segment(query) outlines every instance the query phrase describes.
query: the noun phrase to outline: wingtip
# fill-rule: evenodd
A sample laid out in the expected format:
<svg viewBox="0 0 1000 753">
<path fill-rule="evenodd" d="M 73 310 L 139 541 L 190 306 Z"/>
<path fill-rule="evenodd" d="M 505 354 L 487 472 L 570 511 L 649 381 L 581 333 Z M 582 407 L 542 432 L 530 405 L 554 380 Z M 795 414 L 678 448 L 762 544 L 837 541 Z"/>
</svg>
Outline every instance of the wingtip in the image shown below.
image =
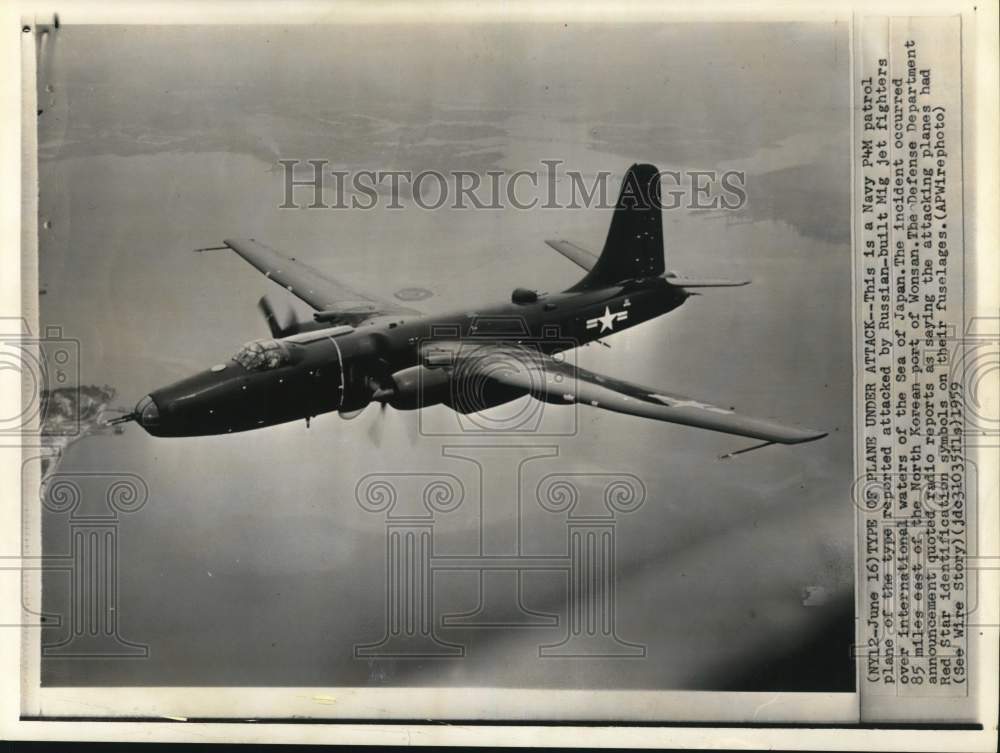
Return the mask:
<svg viewBox="0 0 1000 753">
<path fill-rule="evenodd" d="M 760 444 L 745 448 L 736 450 L 717 456 L 717 460 L 722 461 L 728 460 L 738 455 L 744 454 L 776 444 L 791 445 L 796 445 L 815 441 L 827 436 L 829 432 L 823 432 L 808 430 L 800 430 L 795 437 L 788 437 L 772 439 L 768 439 Z"/>
<path fill-rule="evenodd" d="M 828 436 L 830 432 L 824 431 L 808 430 L 804 430 L 804 436 L 796 441 L 797 444 L 812 442 L 822 439 Z"/>
<path fill-rule="evenodd" d="M 808 443 L 820 440 L 828 436 L 829 432 L 807 428 L 791 427 L 785 426 L 781 432 L 782 436 L 773 440 L 778 443 L 786 445 L 796 445 Z"/>
</svg>

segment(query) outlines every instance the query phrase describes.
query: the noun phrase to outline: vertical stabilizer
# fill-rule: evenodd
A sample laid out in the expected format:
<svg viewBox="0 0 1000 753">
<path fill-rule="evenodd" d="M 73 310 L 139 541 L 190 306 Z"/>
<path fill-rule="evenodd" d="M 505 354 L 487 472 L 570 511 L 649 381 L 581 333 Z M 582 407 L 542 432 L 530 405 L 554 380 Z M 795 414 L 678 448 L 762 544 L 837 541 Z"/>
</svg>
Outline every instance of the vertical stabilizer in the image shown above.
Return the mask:
<svg viewBox="0 0 1000 753">
<path fill-rule="evenodd" d="M 648 164 L 633 164 L 625 175 L 604 247 L 594 267 L 571 291 L 610 286 L 625 280 L 662 276 L 665 271 L 659 172 L 655 166 Z"/>
</svg>

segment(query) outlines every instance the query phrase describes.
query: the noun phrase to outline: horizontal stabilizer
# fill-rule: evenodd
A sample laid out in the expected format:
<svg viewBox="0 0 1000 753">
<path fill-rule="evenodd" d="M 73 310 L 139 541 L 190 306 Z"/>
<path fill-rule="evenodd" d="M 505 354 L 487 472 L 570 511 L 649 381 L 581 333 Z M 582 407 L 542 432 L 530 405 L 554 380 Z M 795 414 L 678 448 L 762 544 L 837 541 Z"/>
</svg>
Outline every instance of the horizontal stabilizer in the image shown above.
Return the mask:
<svg viewBox="0 0 1000 753">
<path fill-rule="evenodd" d="M 689 278 L 674 276 L 666 276 L 664 279 L 672 285 L 685 288 L 737 287 L 750 284 L 750 280 L 732 280 L 713 278 Z"/>
<path fill-rule="evenodd" d="M 598 258 L 597 255 L 587 250 L 568 241 L 562 240 L 546 240 L 545 243 L 555 250 L 581 267 L 585 270 L 590 271 L 596 263 Z"/>
</svg>

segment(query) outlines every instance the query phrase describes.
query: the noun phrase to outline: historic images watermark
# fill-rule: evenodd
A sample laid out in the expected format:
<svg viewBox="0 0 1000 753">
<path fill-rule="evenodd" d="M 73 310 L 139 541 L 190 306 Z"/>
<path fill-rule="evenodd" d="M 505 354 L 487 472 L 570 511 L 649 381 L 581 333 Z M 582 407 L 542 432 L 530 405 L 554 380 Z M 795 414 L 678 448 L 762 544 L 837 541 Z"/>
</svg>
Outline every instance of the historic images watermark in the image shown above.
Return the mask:
<svg viewBox="0 0 1000 753">
<path fill-rule="evenodd" d="M 133 473 L 68 473 L 54 472 L 42 483 L 41 500 L 49 524 L 66 530 L 67 544 L 63 552 L 46 552 L 41 563 L 43 571 L 62 574 L 68 587 L 67 597 L 63 603 L 65 612 L 45 621 L 52 634 L 42 641 L 42 656 L 50 658 L 145 658 L 149 655 L 148 645 L 127 638 L 123 633 L 119 577 L 120 567 L 119 542 L 122 517 L 138 513 L 148 501 L 149 489 L 143 478 Z"/>
<path fill-rule="evenodd" d="M 69 439 L 79 437 L 83 432 L 82 422 L 87 420 L 81 402 L 80 373 L 80 342 L 74 338 L 65 336 L 62 326 L 48 326 L 40 336 L 32 334 L 25 320 L 18 318 L 2 318 L 0 322 L 0 372 L 19 375 L 21 382 L 21 399 L 19 408 L 13 414 L 0 416 L 0 445 L 32 443 L 41 436 Z"/>
<path fill-rule="evenodd" d="M 21 453 L 22 519 L 33 519 L 38 511 L 53 543 L 42 552 L 29 543 L 30 537 L 25 529 L 20 553 L 0 553 L 0 571 L 21 578 L 21 619 L 0 627 L 28 627 L 42 630 L 41 653 L 46 658 L 144 658 L 150 652 L 145 644 L 129 640 L 123 634 L 119 579 L 119 540 L 122 520 L 140 511 L 149 499 L 149 489 L 143 478 L 131 472 L 62 472 L 59 467 L 62 456 L 71 445 L 91 435 L 120 433 L 107 423 L 116 391 L 108 385 L 86 385 L 81 378 L 81 343 L 58 325 L 46 326 L 38 336 L 33 334 L 24 318 L 0 319 L 0 371 L 18 374 L 21 382 L 20 402 L 15 411 L 0 417 L 0 448 Z M 60 595 L 42 607 L 38 589 L 32 587 L 32 576 L 42 579 Z"/>
<path fill-rule="evenodd" d="M 418 344 L 428 373 L 416 384 L 421 436 L 451 438 L 441 449 L 441 457 L 460 462 L 466 473 L 417 471 L 368 473 L 359 479 L 354 495 L 361 509 L 381 517 L 385 530 L 384 620 L 376 633 L 354 645 L 355 658 L 460 658 L 466 656 L 468 630 L 548 628 L 552 636 L 537 645 L 538 657 L 645 657 L 646 647 L 622 637 L 617 611 L 617 519 L 638 510 L 646 500 L 646 487 L 635 474 L 558 472 L 559 447 L 535 442 L 576 433 L 576 390 L 563 368 L 578 343 L 551 327 L 533 338 L 523 317 L 479 318 L 473 314 L 472 338 L 458 341 L 458 327 L 436 326 L 428 339 Z M 475 519 L 464 553 L 443 550 L 435 545 L 435 530 L 458 514 L 468 520 Z M 440 606 L 441 576 L 463 578 L 475 600 L 459 610 Z M 526 594 L 554 576 L 559 578 L 559 607 L 529 606 Z M 440 402 L 450 405 L 458 418 L 457 424 L 438 427 L 424 423 L 422 407 Z M 525 378 L 526 391 L 497 389 L 493 376 L 514 372 Z M 528 535 L 541 521 L 554 536 L 543 547 Z M 540 463 L 557 468 L 536 478 L 525 473 Z M 543 396 L 554 386 L 557 397 L 549 402 Z"/>
<path fill-rule="evenodd" d="M 120 538 L 123 519 L 140 511 L 148 501 L 149 489 L 144 479 L 137 474 L 121 472 L 49 472 L 42 481 L 36 495 L 30 488 L 30 466 L 46 462 L 44 454 L 26 458 L 22 466 L 22 493 L 26 506 L 40 502 L 45 524 L 53 540 L 58 539 L 63 543 L 50 545 L 42 554 L 31 554 L 28 550 L 17 556 L 0 556 L 0 571 L 20 576 L 22 584 L 20 620 L 0 627 L 41 629 L 41 657 L 57 659 L 95 659 L 146 658 L 150 654 L 148 645 L 126 638 L 122 625 L 123 612 L 120 591 Z M 38 598 L 39 592 L 29 584 L 32 575 L 45 581 L 55 594 L 47 598 L 44 608 Z"/>
<path fill-rule="evenodd" d="M 518 209 L 613 208 L 619 180 L 611 171 L 586 172 L 563 168 L 563 160 L 542 160 L 537 170 L 439 171 L 435 170 L 335 169 L 327 159 L 279 159 L 283 172 L 283 190 L 279 209 L 400 209 L 415 207 L 426 210 L 451 209 L 499 210 Z M 624 201 L 634 201 L 638 207 L 647 195 L 662 209 L 715 210 L 740 210 L 747 204 L 746 173 L 738 170 L 660 170 L 652 180 L 651 189 L 628 182 L 639 178 L 627 173 L 623 187 Z"/>
<path fill-rule="evenodd" d="M 646 500 L 646 486 L 633 474 L 553 472 L 543 476 L 526 495 L 525 468 L 530 462 L 557 457 L 557 446 L 474 445 L 443 446 L 442 455 L 474 465 L 474 482 L 469 490 L 458 476 L 448 473 L 376 473 L 364 475 L 356 486 L 356 501 L 366 511 L 383 517 L 385 529 L 385 612 L 380 634 L 355 645 L 356 658 L 463 658 L 467 648 L 458 635 L 442 635 L 452 628 L 471 630 L 534 628 L 550 628 L 553 637 L 536 647 L 539 658 L 645 658 L 647 646 L 624 639 L 618 623 L 616 527 L 619 517 L 638 511 Z M 435 547 L 434 528 L 464 505 L 479 505 L 478 551 L 464 555 L 440 553 Z M 478 604 L 467 612 L 443 613 L 435 604 L 437 574 L 463 573 L 477 580 Z M 531 552 L 525 541 L 524 514 L 527 505 L 537 505 L 545 514 L 564 520 L 565 538 L 561 547 L 549 552 Z M 565 615 L 530 607 L 523 598 L 531 578 L 553 573 L 563 576 Z"/>
<path fill-rule="evenodd" d="M 521 316 L 481 316 L 471 311 L 470 338 L 458 340 L 459 326 L 448 324 L 433 326 L 430 337 L 419 343 L 425 365 L 432 368 L 418 372 L 417 394 L 421 397 L 420 408 L 442 399 L 452 410 L 451 421 L 435 422 L 421 410 L 417 411 L 419 432 L 422 436 L 514 435 L 549 436 L 572 436 L 577 433 L 578 425 L 575 389 L 559 367 L 576 365 L 576 349 L 582 344 L 574 338 L 566 338 L 557 324 L 545 325 L 538 336 L 532 336 L 528 320 Z M 506 373 L 523 373 L 531 387 L 530 395 L 542 398 L 545 386 L 559 385 L 563 394 L 554 410 L 547 410 L 545 399 L 524 399 L 524 393 L 502 388 L 493 378 Z"/>
</svg>

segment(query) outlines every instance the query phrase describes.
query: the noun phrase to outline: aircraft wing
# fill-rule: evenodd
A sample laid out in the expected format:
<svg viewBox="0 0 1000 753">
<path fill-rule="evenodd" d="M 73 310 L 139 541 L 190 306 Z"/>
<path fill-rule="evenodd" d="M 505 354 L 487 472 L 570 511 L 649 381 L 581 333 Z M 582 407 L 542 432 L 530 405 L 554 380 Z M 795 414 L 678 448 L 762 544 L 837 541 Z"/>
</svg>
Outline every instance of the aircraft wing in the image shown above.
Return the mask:
<svg viewBox="0 0 1000 753">
<path fill-rule="evenodd" d="M 326 277 L 317 270 L 254 239 L 224 239 L 224 246 L 234 251 L 271 280 L 302 300 L 318 312 L 317 318 L 331 322 L 354 324 L 379 315 L 405 314 L 412 315 L 421 313 L 414 309 L 402 306 L 394 302 L 356 291 L 341 283 Z"/>
<path fill-rule="evenodd" d="M 577 403 L 607 410 L 761 440 L 765 443 L 796 444 L 816 440 L 826 436 L 826 432 L 788 426 L 777 422 L 741 415 L 731 410 L 658 389 L 650 388 L 605 376 L 574 366 L 556 357 L 546 356 L 531 348 L 508 345 L 474 345 L 467 342 L 456 348 L 452 348 L 445 359 L 438 358 L 438 363 L 447 363 L 458 369 L 462 376 L 493 380 L 506 386 L 524 390 L 536 398 L 547 402 L 567 404 Z M 425 352 L 425 364 L 435 366 L 433 345 Z"/>
<path fill-rule="evenodd" d="M 590 271 L 596 263 L 598 258 L 597 255 L 587 250 L 568 241 L 562 240 L 546 240 L 545 243 L 558 252 L 584 269 Z"/>
</svg>

